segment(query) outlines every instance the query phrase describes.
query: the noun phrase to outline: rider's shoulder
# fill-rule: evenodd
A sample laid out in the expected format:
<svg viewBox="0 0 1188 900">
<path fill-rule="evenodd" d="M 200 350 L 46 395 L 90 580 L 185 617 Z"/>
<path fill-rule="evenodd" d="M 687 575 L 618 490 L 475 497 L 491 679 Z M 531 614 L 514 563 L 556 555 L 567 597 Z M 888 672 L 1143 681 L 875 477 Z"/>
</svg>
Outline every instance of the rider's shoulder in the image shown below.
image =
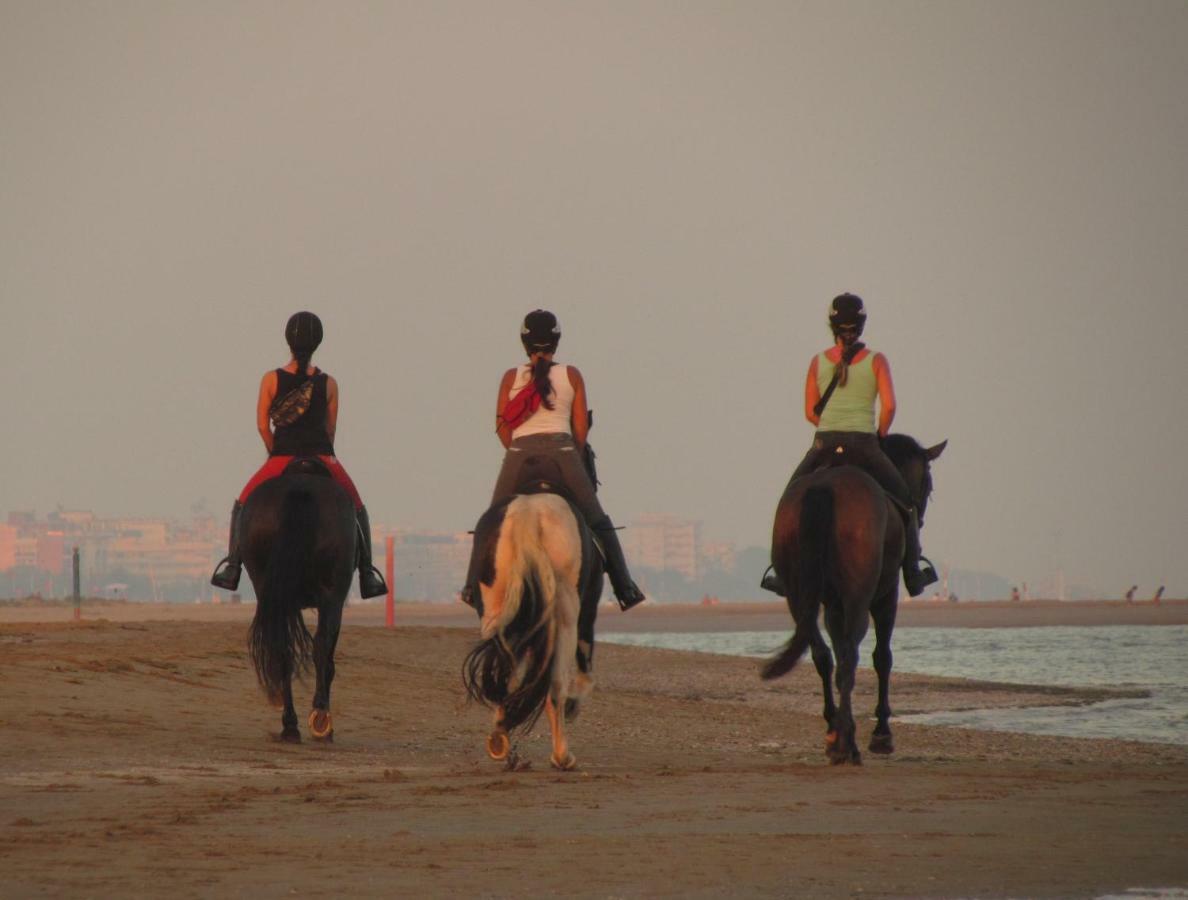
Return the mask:
<svg viewBox="0 0 1188 900">
<path fill-rule="evenodd" d="M 565 365 L 566 372 L 571 382 L 582 382 L 582 375 L 580 371 L 577 367 L 570 364 Z"/>
</svg>

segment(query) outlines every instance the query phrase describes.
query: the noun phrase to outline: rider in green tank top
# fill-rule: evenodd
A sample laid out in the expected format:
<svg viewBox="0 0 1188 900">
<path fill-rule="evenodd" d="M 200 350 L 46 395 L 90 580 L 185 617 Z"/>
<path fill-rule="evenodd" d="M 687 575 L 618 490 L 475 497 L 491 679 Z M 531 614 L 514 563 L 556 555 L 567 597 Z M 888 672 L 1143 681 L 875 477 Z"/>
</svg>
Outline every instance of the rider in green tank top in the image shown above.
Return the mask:
<svg viewBox="0 0 1188 900">
<path fill-rule="evenodd" d="M 915 597 L 938 578 L 931 565 L 920 567 L 921 553 L 918 522 L 914 502 L 904 478 L 883 451 L 878 440 L 888 434 L 897 408 L 889 364 L 883 354 L 872 351 L 859 341 L 867 315 L 860 297 L 847 293 L 834 298 L 830 306 L 829 321 L 835 340 L 834 346 L 812 358 L 805 385 L 805 416 L 817 429 L 812 446 L 788 484 L 826 464 L 835 453 L 844 452 L 848 463 L 864 468 L 897 502 L 905 523 L 904 581 L 910 595 Z M 787 593 L 772 571 L 763 581 L 763 587 L 782 595 Z"/>
</svg>

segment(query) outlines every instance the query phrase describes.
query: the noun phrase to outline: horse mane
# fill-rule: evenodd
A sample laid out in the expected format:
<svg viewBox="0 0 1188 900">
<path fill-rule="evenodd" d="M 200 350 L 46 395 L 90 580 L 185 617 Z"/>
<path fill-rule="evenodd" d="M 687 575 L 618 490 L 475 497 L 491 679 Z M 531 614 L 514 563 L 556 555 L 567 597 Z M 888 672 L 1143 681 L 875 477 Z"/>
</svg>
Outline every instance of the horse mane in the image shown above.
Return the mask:
<svg viewBox="0 0 1188 900">
<path fill-rule="evenodd" d="M 881 445 L 884 452 L 896 467 L 901 469 L 910 459 L 926 457 L 926 450 L 913 438 L 904 434 L 890 434 L 881 440 Z"/>
</svg>

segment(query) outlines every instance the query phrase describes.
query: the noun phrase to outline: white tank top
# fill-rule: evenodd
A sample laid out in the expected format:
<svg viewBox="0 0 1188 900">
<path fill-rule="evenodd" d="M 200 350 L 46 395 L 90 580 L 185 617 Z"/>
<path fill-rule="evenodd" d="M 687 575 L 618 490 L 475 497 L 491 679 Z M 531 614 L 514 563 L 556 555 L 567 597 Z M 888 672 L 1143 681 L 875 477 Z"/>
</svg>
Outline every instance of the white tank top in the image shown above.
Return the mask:
<svg viewBox="0 0 1188 900">
<path fill-rule="evenodd" d="M 548 398 L 554 404 L 554 409 L 550 410 L 543 403 L 531 416 L 512 432 L 512 440 L 529 435 L 556 433 L 571 434 L 571 414 L 575 392 L 568 378 L 568 366 L 561 364 L 554 364 L 549 372 L 549 379 L 553 390 Z M 519 367 L 508 395 L 508 399 L 514 396 L 529 383 L 531 376 L 531 365 L 525 364 Z"/>
</svg>

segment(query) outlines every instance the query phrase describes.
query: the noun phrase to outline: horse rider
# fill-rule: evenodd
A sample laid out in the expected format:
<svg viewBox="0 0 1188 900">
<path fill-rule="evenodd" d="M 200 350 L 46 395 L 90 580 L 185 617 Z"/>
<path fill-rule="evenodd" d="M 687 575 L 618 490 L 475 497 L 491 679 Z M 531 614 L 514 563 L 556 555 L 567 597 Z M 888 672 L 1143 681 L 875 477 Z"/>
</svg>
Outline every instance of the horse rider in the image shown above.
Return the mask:
<svg viewBox="0 0 1188 900">
<path fill-rule="evenodd" d="M 561 335 L 555 314 L 539 309 L 529 313 L 522 323 L 521 340 L 529 362 L 508 370 L 500 382 L 496 408 L 497 434 L 506 451 L 492 496 L 492 505 L 515 495 L 524 463 L 535 456 L 551 460 L 560 474 L 562 488 L 601 542 L 613 590 L 621 607 L 626 610 L 646 599 L 631 577 L 614 525 L 599 503 L 593 479 L 583 464 L 589 423 L 585 382 L 577 368 L 553 360 Z M 476 601 L 482 552 L 475 542 L 461 599 L 474 607 Z"/>
<path fill-rule="evenodd" d="M 883 354 L 871 350 L 859 341 L 867 317 L 862 298 L 846 292 L 831 301 L 828 317 L 835 345 L 811 359 L 805 386 L 805 416 L 817 429 L 811 448 L 793 474 L 788 485 L 836 459 L 839 453 L 846 462 L 863 468 L 892 497 L 901 512 L 905 528 L 905 551 L 902 569 L 905 585 L 910 595 L 915 597 L 938 578 L 930 563 L 922 568 L 917 510 L 903 476 L 883 451 L 878 440 L 887 436 L 897 408 L 889 364 Z M 773 571 L 763 579 L 763 587 L 785 596 L 786 590 Z M 876 424 L 875 407 L 876 398 L 879 408 Z"/>
<path fill-rule="evenodd" d="M 371 530 L 367 511 L 354 484 L 334 452 L 333 444 L 338 414 L 339 389 L 336 379 L 309 363 L 312 355 L 323 339 L 323 326 L 317 315 L 302 310 L 288 320 L 284 334 L 292 355 L 289 364 L 264 374 L 260 385 L 257 407 L 257 428 L 270 457 L 247 483 L 232 509 L 228 555 L 219 564 L 211 580 L 212 585 L 229 590 L 237 589 L 241 573 L 240 537 L 242 508 L 250 494 L 263 482 L 281 475 L 295 457 L 316 457 L 325 465 L 331 476 L 351 497 L 355 505 L 358 534 L 358 567 L 360 594 L 366 599 L 387 593 L 387 587 L 382 576 L 372 564 Z"/>
</svg>

